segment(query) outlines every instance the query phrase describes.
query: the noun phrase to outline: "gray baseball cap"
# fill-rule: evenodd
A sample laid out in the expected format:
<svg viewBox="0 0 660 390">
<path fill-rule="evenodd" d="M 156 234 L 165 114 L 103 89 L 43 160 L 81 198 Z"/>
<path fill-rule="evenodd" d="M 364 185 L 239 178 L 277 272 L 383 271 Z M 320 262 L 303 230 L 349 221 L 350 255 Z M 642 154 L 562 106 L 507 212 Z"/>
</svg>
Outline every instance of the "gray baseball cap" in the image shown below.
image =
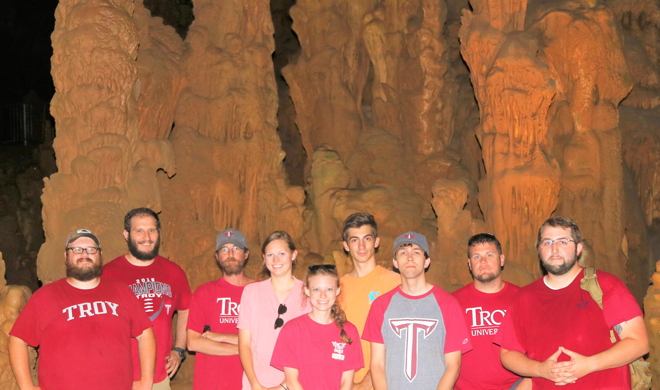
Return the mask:
<svg viewBox="0 0 660 390">
<path fill-rule="evenodd" d="M 98 247 L 100 247 L 100 243 L 99 240 L 96 235 L 93 234 L 90 230 L 84 229 L 79 229 L 77 230 L 72 232 L 68 234 L 65 245 L 65 249 L 67 248 L 70 243 L 82 237 L 86 237 L 90 238 L 95 242 Z"/>
<path fill-rule="evenodd" d="M 407 244 L 408 243 L 417 245 L 426 252 L 427 255 L 429 255 L 429 249 L 427 241 L 425 236 L 419 233 L 409 231 L 399 236 L 395 239 L 394 246 L 393 256 L 396 257 L 396 252 L 399 247 L 403 244 Z"/>
<path fill-rule="evenodd" d="M 217 235 L 216 241 L 216 251 L 223 247 L 226 243 L 231 243 L 237 246 L 246 250 L 248 249 L 244 235 L 240 231 L 232 229 L 227 229 Z"/>
</svg>

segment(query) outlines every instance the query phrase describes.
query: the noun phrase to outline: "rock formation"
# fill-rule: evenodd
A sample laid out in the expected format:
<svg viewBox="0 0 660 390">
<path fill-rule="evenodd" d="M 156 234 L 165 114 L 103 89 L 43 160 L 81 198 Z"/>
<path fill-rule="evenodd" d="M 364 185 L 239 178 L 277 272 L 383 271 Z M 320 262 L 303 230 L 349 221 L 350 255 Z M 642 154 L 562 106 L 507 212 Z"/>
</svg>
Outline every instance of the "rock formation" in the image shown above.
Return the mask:
<svg viewBox="0 0 660 390">
<path fill-rule="evenodd" d="M 522 285 L 541 275 L 535 250 L 536 230 L 547 217 L 564 214 L 578 221 L 587 243 L 582 262 L 622 276 L 641 303 L 660 252 L 660 190 L 659 77 L 657 36 L 660 26 L 658 6 L 649 0 L 567 0 L 547 2 L 388 0 L 298 0 L 286 15 L 292 1 L 239 0 L 193 0 L 194 19 L 183 39 L 145 8 L 142 0 L 59 0 L 53 42 L 52 74 L 57 91 L 50 106 L 58 129 L 54 142 L 58 171 L 46 180 L 42 200 L 46 242 L 39 251 L 38 275 L 45 284 L 63 276 L 62 251 L 67 232 L 87 227 L 100 236 L 106 262 L 127 250 L 121 233 L 124 214 L 133 207 L 148 206 L 161 213 L 163 253 L 185 268 L 193 288 L 221 275 L 212 258 L 216 233 L 230 227 L 245 232 L 252 253 L 247 272 L 256 277 L 261 242 L 273 230 L 288 230 L 298 245 L 302 264 L 335 262 L 343 274 L 351 266 L 340 245 L 343 218 L 358 210 L 373 213 L 380 225 L 381 248 L 378 263 L 390 266 L 393 239 L 406 230 L 417 230 L 429 238 L 433 263 L 428 274 L 431 281 L 451 290 L 471 281 L 466 262 L 466 241 L 473 233 L 490 232 L 499 237 L 508 260 L 504 278 Z M 184 389 L 192 377 L 192 361 L 186 361 L 173 386 Z M 647 298 L 649 328 L 655 326 L 655 291 L 657 279 Z M 273 16 L 280 30 L 275 43 Z"/>
<path fill-rule="evenodd" d="M 7 285 L 4 277 L 0 277 L 0 388 L 7 390 L 20 390 L 15 380 L 9 362 L 9 357 L 7 351 L 7 343 L 10 331 L 20 312 L 27 302 L 31 295 L 30 289 L 24 286 Z M 29 352 L 30 366 L 32 370 L 33 380 L 36 384 L 36 359 L 37 355 L 35 350 L 30 348 Z M 0 275 L 4 275 L 5 271 L 5 264 L 0 253 Z"/>
<path fill-rule="evenodd" d="M 645 316 L 645 321 L 650 338 L 651 347 L 649 357 L 647 360 L 650 364 L 651 370 L 654 378 L 653 385 L 653 390 L 660 388 L 658 384 L 658 379 L 660 376 L 660 340 L 657 336 L 660 332 L 660 261 L 656 263 L 656 271 L 652 276 L 652 283 L 644 300 Z"/>
</svg>

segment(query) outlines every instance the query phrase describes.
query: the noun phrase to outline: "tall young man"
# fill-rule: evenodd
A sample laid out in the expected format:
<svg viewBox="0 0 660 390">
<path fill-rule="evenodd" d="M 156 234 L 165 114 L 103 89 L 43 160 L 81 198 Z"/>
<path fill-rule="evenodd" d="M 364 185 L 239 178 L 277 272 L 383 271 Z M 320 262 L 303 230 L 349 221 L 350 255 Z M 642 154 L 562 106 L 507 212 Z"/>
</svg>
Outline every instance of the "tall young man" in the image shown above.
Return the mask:
<svg viewBox="0 0 660 390">
<path fill-rule="evenodd" d="M 521 289 L 514 299 L 508 310 L 495 342 L 501 345 L 501 360 L 504 366 L 519 375 L 532 377 L 534 389 L 555 389 L 557 385 L 565 385 L 569 388 L 590 389 L 630 389 L 631 385 L 628 364 L 647 353 L 649 349 L 648 337 L 640 308 L 632 295 L 621 280 L 606 272 L 598 271 L 596 275 L 603 294 L 601 310 L 589 291 L 580 287 L 584 272 L 577 262 L 583 248 L 581 232 L 575 222 L 565 217 L 555 217 L 547 220 L 538 231 L 537 249 L 543 268 L 547 271 L 547 275 Z M 612 328 L 617 334 L 613 343 L 609 338 Z"/>
<path fill-rule="evenodd" d="M 505 259 L 500 243 L 494 235 L 487 233 L 480 233 L 471 237 L 468 242 L 467 263 L 473 277 L 473 283 L 469 284 L 453 293 L 461 306 L 470 332 L 473 350 L 463 356 L 460 375 L 455 387 L 456 390 L 470 390 L 475 389 L 488 390 L 531 389 L 531 379 L 523 380 L 517 375 L 504 368 L 500 362 L 499 349 L 493 342 L 509 305 L 520 288 L 504 281 L 501 274 Z"/>
<path fill-rule="evenodd" d="M 69 234 L 66 241 L 64 256 L 67 276 L 37 290 L 27 303 L 11 330 L 8 345 L 11 367 L 21 390 L 85 390 L 89 389 L 108 390 L 150 390 L 153 382 L 156 345 L 151 323 L 130 291 L 120 282 L 100 278 L 102 271 L 102 252 L 98 238 L 90 230 L 80 229 Z M 32 384 L 28 358 L 28 345 L 39 347 L 38 387 Z M 134 379 L 131 346 L 131 339 L 136 340 L 140 366 L 139 376 Z"/>
<path fill-rule="evenodd" d="M 377 224 L 373 216 L 366 213 L 354 213 L 345 219 L 343 229 L 343 245 L 353 261 L 353 270 L 340 278 L 341 292 L 338 298 L 341 306 L 345 312 L 348 320 L 357 327 L 362 336 L 368 313 L 372 303 L 378 296 L 391 290 L 401 283 L 399 275 L 381 266 L 376 263 L 375 254 L 380 243 Z M 364 368 L 355 373 L 355 390 L 367 390 L 372 388 L 371 376 L 369 372 L 370 355 L 369 342 L 361 339 L 364 359 Z"/>
<path fill-rule="evenodd" d="M 430 265 L 429 250 L 426 238 L 421 234 L 414 232 L 408 232 L 395 239 L 393 264 L 400 272 L 401 285 L 376 299 L 370 310 L 362 338 L 371 342 L 371 374 L 374 390 L 452 390 L 459 375 L 461 364 L 461 355 L 472 348 L 460 306 L 453 296 L 426 281 L 425 272 Z"/>
<path fill-rule="evenodd" d="M 245 286 L 255 281 L 242 274 L 249 256 L 249 252 L 244 235 L 239 231 L 229 228 L 217 235 L 215 258 L 223 273 L 222 278 L 207 283 L 197 288 L 193 295 L 187 325 L 187 342 L 189 350 L 197 352 L 195 363 L 193 390 L 232 390 L 241 389 L 243 370 L 238 354 L 238 316 L 240 309 L 240 300 Z"/>
<path fill-rule="evenodd" d="M 113 260 L 103 267 L 103 277 L 124 282 L 133 292 L 140 302 L 153 324 L 157 343 L 156 369 L 153 390 L 170 390 L 170 377 L 175 374 L 186 355 L 186 326 L 191 295 L 189 284 L 183 269 L 173 262 L 159 255 L 160 239 L 160 222 L 158 216 L 153 210 L 146 208 L 139 208 L 130 211 L 125 217 L 123 233 L 128 245 L 129 252 Z M 172 319 L 175 311 L 178 311 L 176 330 L 176 339 L 172 348 Z M 134 356 L 135 376 L 139 371 L 139 362 L 134 348 Z"/>
</svg>

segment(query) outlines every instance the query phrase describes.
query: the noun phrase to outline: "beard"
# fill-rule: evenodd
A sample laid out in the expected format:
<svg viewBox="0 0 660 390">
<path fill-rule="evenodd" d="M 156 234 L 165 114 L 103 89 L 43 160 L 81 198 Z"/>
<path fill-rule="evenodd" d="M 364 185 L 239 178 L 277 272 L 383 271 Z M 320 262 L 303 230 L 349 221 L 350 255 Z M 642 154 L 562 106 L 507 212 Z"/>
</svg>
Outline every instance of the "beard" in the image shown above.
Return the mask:
<svg viewBox="0 0 660 390">
<path fill-rule="evenodd" d="M 491 282 L 497 278 L 498 276 L 499 278 L 500 273 L 494 274 L 496 273 L 488 273 L 486 274 L 478 275 L 474 275 L 474 278 L 480 282 L 486 284 Z"/>
<path fill-rule="evenodd" d="M 66 276 L 77 280 L 83 282 L 89 281 L 96 278 L 100 277 L 102 273 L 102 266 L 101 262 L 95 263 L 90 267 L 77 267 L 74 265 L 67 258 L 66 265 Z M 81 258 L 77 261 L 87 260 L 92 261 L 88 258 Z"/>
<path fill-rule="evenodd" d="M 566 258 L 562 257 L 564 262 L 560 264 L 550 264 L 547 260 L 542 260 L 542 264 L 544 268 L 547 272 L 556 276 L 560 276 L 565 274 L 571 270 L 574 266 L 578 260 L 577 251 L 571 260 L 567 260 Z"/>
<path fill-rule="evenodd" d="M 144 251 L 139 250 L 138 245 L 129 234 L 128 245 L 128 249 L 131 254 L 137 259 L 143 261 L 149 261 L 153 259 L 158 256 L 160 244 L 160 235 L 157 239 L 152 250 L 147 252 L 142 252 Z"/>
<path fill-rule="evenodd" d="M 242 273 L 247 260 L 241 261 L 235 258 L 228 258 L 223 261 L 218 261 L 218 264 L 222 271 L 224 275 L 231 276 L 238 275 Z"/>
</svg>

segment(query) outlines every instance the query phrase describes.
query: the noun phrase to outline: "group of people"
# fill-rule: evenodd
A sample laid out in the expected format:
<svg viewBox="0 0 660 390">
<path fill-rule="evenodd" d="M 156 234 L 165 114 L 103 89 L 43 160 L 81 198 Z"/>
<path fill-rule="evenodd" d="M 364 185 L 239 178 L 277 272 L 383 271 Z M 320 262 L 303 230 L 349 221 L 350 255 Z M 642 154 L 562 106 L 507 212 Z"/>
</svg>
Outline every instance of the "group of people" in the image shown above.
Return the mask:
<svg viewBox="0 0 660 390">
<path fill-rule="evenodd" d="M 381 245 L 374 216 L 356 212 L 343 221 L 343 246 L 353 262 L 353 270 L 340 277 L 334 264 L 309 265 L 304 281 L 292 276 L 298 254 L 292 238 L 284 231 L 272 232 L 261 245 L 264 281 L 254 281 L 243 273 L 250 254 L 244 234 L 231 228 L 217 235 L 215 257 L 223 277 L 202 285 L 192 295 L 184 272 L 178 265 L 158 255 L 161 228 L 157 213 L 142 207 L 126 214 L 124 234 L 129 252 L 103 266 L 100 242 L 92 232 L 82 229 L 68 234 L 65 247 L 66 278 L 40 288 L 29 300 L 10 333 L 8 345 L 11 365 L 21 390 L 96 389 L 106 390 L 170 389 L 169 379 L 176 373 L 188 350 L 196 353 L 193 384 L 194 390 L 225 389 L 234 390 L 425 389 L 548 389 L 558 385 L 584 389 L 631 389 L 628 364 L 648 352 L 649 344 L 641 310 L 621 280 L 601 270 L 595 275 L 602 292 L 601 304 L 584 285 L 586 274 L 577 262 L 584 246 L 578 226 L 566 217 L 553 217 L 540 226 L 536 248 L 546 275 L 522 289 L 501 279 L 505 261 L 500 243 L 493 234 L 479 233 L 468 240 L 467 261 L 474 282 L 451 294 L 428 282 L 425 273 L 431 264 L 429 245 L 424 235 L 409 231 L 396 238 L 392 252 L 393 271 L 377 264 L 375 255 Z M 38 387 L 32 384 L 27 346 L 39 347 Z"/>
</svg>

